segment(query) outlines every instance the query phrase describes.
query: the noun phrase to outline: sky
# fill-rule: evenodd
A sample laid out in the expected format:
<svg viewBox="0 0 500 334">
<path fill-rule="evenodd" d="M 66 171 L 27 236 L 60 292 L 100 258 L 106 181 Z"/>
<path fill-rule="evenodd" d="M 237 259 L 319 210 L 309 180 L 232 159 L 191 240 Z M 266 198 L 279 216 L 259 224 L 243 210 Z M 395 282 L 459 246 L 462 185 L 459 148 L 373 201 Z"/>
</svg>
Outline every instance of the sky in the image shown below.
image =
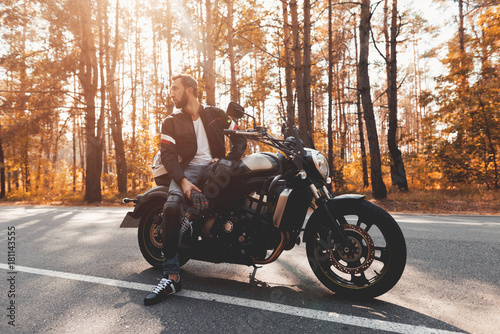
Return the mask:
<svg viewBox="0 0 500 334">
<path fill-rule="evenodd" d="M 424 50 L 438 47 L 440 51 L 439 56 L 440 59 L 444 58 L 446 54 L 446 48 L 442 46 L 453 37 L 453 35 L 457 32 L 458 26 L 456 22 L 456 18 L 458 14 L 458 4 L 453 0 L 448 0 L 446 5 L 440 5 L 438 1 L 428 0 L 398 0 L 398 6 L 401 12 L 408 8 L 412 8 L 430 23 L 439 27 L 440 31 L 438 35 L 435 38 L 423 41 L 424 45 L 419 45 Z M 437 73 L 441 73 L 443 69 L 438 59 L 435 59 L 431 65 L 431 70 Z"/>
</svg>

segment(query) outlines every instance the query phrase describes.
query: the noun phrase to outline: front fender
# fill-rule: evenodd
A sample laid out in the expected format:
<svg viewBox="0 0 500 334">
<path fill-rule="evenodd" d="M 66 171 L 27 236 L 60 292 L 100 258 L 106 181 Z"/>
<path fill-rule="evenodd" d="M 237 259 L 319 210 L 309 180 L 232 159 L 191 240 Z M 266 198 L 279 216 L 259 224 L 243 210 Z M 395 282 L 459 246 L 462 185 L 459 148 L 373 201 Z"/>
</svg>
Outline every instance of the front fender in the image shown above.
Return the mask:
<svg viewBox="0 0 500 334">
<path fill-rule="evenodd" d="M 333 198 L 328 201 L 328 205 L 331 206 L 335 207 L 339 205 L 343 205 L 343 203 L 364 200 L 366 196 L 365 195 L 355 194 L 342 194 L 344 195 L 340 195 Z"/>
<path fill-rule="evenodd" d="M 366 197 L 364 195 L 356 194 L 344 194 L 335 197 L 332 199 L 328 200 L 327 204 L 330 211 L 335 217 L 335 213 L 338 209 L 347 205 L 350 203 L 354 203 L 363 201 Z M 314 225 L 310 224 L 316 220 L 327 219 L 326 217 L 322 217 L 319 210 L 315 210 L 308 220 L 306 225 L 304 235 L 304 239 L 309 233 L 313 233 L 312 229 L 307 227 Z"/>
</svg>

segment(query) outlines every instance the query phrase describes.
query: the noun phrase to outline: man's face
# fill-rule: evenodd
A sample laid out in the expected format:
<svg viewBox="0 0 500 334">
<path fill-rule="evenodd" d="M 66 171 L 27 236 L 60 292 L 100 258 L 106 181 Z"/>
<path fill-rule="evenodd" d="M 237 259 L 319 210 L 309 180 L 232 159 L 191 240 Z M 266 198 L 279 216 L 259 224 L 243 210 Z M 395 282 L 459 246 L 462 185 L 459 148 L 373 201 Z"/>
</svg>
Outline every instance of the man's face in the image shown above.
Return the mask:
<svg viewBox="0 0 500 334">
<path fill-rule="evenodd" d="M 188 96 L 186 90 L 186 89 L 183 85 L 181 79 L 176 79 L 172 84 L 171 93 L 171 97 L 174 103 L 175 107 L 181 109 L 185 107 L 187 105 L 188 101 Z"/>
</svg>

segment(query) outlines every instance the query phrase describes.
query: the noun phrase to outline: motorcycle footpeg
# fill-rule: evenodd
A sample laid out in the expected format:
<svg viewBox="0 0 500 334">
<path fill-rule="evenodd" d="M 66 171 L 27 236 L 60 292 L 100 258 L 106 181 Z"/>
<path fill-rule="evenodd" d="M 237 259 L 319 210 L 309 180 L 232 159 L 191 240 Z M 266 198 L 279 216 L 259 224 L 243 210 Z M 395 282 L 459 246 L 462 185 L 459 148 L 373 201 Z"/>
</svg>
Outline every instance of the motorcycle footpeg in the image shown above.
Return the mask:
<svg viewBox="0 0 500 334">
<path fill-rule="evenodd" d="M 137 199 L 123 198 L 122 201 L 122 203 L 126 204 L 129 203 L 134 202 L 132 203 L 137 203 Z"/>
</svg>

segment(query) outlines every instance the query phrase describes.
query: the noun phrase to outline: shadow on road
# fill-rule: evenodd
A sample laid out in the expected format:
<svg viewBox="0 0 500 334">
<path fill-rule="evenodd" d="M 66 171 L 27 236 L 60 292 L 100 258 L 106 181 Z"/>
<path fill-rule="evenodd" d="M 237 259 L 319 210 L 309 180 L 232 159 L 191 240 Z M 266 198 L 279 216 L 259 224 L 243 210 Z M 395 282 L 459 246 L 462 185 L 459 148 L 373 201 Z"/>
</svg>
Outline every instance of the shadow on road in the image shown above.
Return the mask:
<svg viewBox="0 0 500 334">
<path fill-rule="evenodd" d="M 464 332 L 463 330 L 436 319 L 407 308 L 377 299 L 361 301 L 354 301 L 339 297 L 327 290 L 310 283 L 308 278 L 303 279 L 290 271 L 290 275 L 296 276 L 290 279 L 298 284 L 285 284 L 273 283 L 273 277 L 261 277 L 251 282 L 250 277 L 245 283 L 239 280 L 222 278 L 210 276 L 196 270 L 196 261 L 191 261 L 182 268 L 183 288 L 188 290 L 205 292 L 240 298 L 262 301 L 314 310 L 378 320 L 458 332 Z M 267 323 L 275 321 L 277 315 L 273 312 L 257 309 L 252 309 L 247 312 L 242 321 L 252 328 L 258 330 Z M 131 281 L 151 282 L 152 287 L 161 277 L 161 271 L 151 268 L 129 276 L 123 279 Z M 179 302 L 177 296 L 169 299 L 158 305 L 147 308 L 154 314 L 163 314 L 157 309 L 169 308 Z M 130 301 L 133 302 L 137 295 L 135 291 Z M 213 264 L 213 266 L 222 268 L 223 264 Z M 142 297 L 136 303 L 142 305 Z M 196 300 L 191 301 L 195 304 L 200 302 Z M 348 326 L 342 329 L 348 330 Z"/>
</svg>

